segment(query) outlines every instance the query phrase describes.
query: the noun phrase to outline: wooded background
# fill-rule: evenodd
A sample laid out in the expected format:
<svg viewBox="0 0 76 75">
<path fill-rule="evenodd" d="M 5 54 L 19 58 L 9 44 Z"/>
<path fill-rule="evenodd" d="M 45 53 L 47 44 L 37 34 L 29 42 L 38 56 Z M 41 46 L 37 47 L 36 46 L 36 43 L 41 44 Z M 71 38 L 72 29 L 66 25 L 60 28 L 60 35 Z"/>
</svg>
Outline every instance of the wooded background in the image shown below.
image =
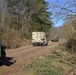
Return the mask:
<svg viewBox="0 0 76 75">
<path fill-rule="evenodd" d="M 21 46 L 25 45 L 30 44 L 31 40 L 31 33 L 34 31 L 44 31 L 46 32 L 49 39 L 50 41 L 50 37 L 53 36 L 59 36 L 60 39 L 64 39 L 68 40 L 66 46 L 70 50 L 75 52 L 76 50 L 76 46 L 75 48 L 76 42 L 76 0 L 70 0 L 57 5 L 53 3 L 49 5 L 49 3 L 44 1 L 45 0 L 0 0 L 0 30 L 3 42 L 3 44 L 4 44 L 9 48 L 11 48 L 13 43 L 15 43 L 19 46 Z M 58 22 L 60 19 L 64 20 L 64 22 L 63 26 L 57 27 L 52 26 L 55 24 L 52 22 L 52 18 L 53 19 L 56 18 Z M 50 9 L 48 12 L 49 7 Z"/>
<path fill-rule="evenodd" d="M 10 47 L 13 43 L 17 43 L 19 45 L 25 45 L 23 44 L 22 43 L 22 42 L 27 44 L 29 38 L 30 41 L 31 37 L 31 33 L 34 31 L 44 31 L 48 34 L 49 31 L 51 27 L 52 23 L 51 19 L 50 18 L 50 17 L 52 14 L 46 10 L 48 10 L 48 3 L 43 0 L 0 0 L 0 10 L 1 8 L 0 15 L 0 25 L 2 36 L 2 38 L 5 44 L 6 44 Z"/>
</svg>

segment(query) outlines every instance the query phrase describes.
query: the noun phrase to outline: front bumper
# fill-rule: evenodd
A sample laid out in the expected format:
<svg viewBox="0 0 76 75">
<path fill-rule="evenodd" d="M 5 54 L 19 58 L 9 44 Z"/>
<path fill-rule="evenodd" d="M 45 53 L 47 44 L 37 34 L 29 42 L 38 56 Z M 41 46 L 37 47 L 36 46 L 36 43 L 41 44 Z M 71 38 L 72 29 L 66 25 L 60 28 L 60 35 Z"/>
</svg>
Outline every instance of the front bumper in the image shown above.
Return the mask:
<svg viewBox="0 0 76 75">
<path fill-rule="evenodd" d="M 34 42 L 31 44 L 36 45 L 43 45 L 45 43 L 41 42 Z"/>
</svg>

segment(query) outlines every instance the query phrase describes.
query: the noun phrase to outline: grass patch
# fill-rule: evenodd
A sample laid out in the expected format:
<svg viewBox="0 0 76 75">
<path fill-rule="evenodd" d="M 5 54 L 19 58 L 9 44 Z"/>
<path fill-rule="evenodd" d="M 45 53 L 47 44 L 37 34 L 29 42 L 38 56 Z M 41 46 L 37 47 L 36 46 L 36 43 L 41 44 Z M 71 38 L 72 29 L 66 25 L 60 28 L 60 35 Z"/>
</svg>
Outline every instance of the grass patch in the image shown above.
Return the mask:
<svg viewBox="0 0 76 75">
<path fill-rule="evenodd" d="M 62 68 L 57 66 L 57 67 L 52 64 L 52 59 L 61 57 L 59 54 L 58 57 L 52 56 L 54 55 L 48 54 L 50 55 L 45 55 L 43 59 L 38 59 L 37 61 L 33 62 L 24 68 L 23 70 L 25 73 L 25 75 L 62 75 L 63 71 L 63 69 Z M 33 73 L 30 73 L 31 72 Z"/>
<path fill-rule="evenodd" d="M 40 57 L 37 61 L 33 62 L 27 66 L 25 66 L 23 70 L 25 74 L 26 75 L 62 75 L 63 73 L 64 71 L 65 73 L 66 67 L 68 71 L 69 67 L 72 67 L 72 64 L 76 65 L 76 57 L 75 56 L 70 54 L 66 52 L 66 53 L 62 51 L 58 51 L 58 50 L 52 53 L 53 54 L 48 54 Z"/>
</svg>

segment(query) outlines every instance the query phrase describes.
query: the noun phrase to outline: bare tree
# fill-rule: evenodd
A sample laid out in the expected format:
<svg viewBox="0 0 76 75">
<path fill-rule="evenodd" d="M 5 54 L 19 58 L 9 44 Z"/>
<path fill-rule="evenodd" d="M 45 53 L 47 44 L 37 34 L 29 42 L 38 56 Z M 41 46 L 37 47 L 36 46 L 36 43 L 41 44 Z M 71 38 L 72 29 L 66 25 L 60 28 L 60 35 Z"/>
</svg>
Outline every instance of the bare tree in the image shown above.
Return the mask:
<svg viewBox="0 0 76 75">
<path fill-rule="evenodd" d="M 59 0 L 58 0 L 57 4 L 51 2 L 50 9 L 53 13 L 53 17 L 55 17 L 59 19 L 65 19 L 69 17 L 74 17 L 76 14 L 76 0 L 66 0 L 64 3 L 64 1 L 61 3 L 59 3 Z"/>
<path fill-rule="evenodd" d="M 5 0 L 0 0 L 0 11 L 1 9 L 0 13 L 1 17 L 0 18 L 1 18 L 0 25 L 0 33 L 2 31 L 5 25 L 5 21 L 7 8 L 7 1 Z"/>
<path fill-rule="evenodd" d="M 68 38 L 67 48 L 68 47 L 70 49 L 72 49 L 70 50 L 76 52 L 76 46 L 75 48 L 76 42 L 76 0 L 66 0 L 64 3 L 64 1 L 60 4 L 59 0 L 57 0 L 57 5 L 56 3 L 52 3 L 51 1 L 50 10 L 51 10 L 53 14 L 52 18 L 56 19 L 56 23 L 57 22 L 61 19 L 64 20 L 64 24 L 62 25 L 65 25 L 61 27 L 61 30 L 64 34 L 63 35 Z"/>
</svg>

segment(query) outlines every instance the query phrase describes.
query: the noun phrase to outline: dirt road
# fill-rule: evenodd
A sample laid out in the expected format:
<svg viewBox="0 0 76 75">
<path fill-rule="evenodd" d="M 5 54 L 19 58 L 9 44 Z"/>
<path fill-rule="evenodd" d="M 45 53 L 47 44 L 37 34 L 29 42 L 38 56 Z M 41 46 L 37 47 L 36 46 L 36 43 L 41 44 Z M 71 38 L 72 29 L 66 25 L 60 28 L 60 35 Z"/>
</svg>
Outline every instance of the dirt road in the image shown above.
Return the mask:
<svg viewBox="0 0 76 75">
<path fill-rule="evenodd" d="M 53 43 L 49 42 L 50 43 L 46 46 L 37 46 L 33 47 L 32 45 L 23 47 L 16 49 L 6 50 L 7 57 L 6 57 L 5 61 L 0 67 L 0 75 L 15 75 L 16 73 L 16 72 L 20 71 L 20 70 L 33 61 L 37 60 L 39 57 L 45 54 L 53 51 L 52 48 L 56 46 L 60 43 L 62 42 L 57 42 Z M 17 74 L 20 75 L 24 75 L 22 74 Z M 51 51 L 50 49 L 51 47 Z"/>
</svg>

